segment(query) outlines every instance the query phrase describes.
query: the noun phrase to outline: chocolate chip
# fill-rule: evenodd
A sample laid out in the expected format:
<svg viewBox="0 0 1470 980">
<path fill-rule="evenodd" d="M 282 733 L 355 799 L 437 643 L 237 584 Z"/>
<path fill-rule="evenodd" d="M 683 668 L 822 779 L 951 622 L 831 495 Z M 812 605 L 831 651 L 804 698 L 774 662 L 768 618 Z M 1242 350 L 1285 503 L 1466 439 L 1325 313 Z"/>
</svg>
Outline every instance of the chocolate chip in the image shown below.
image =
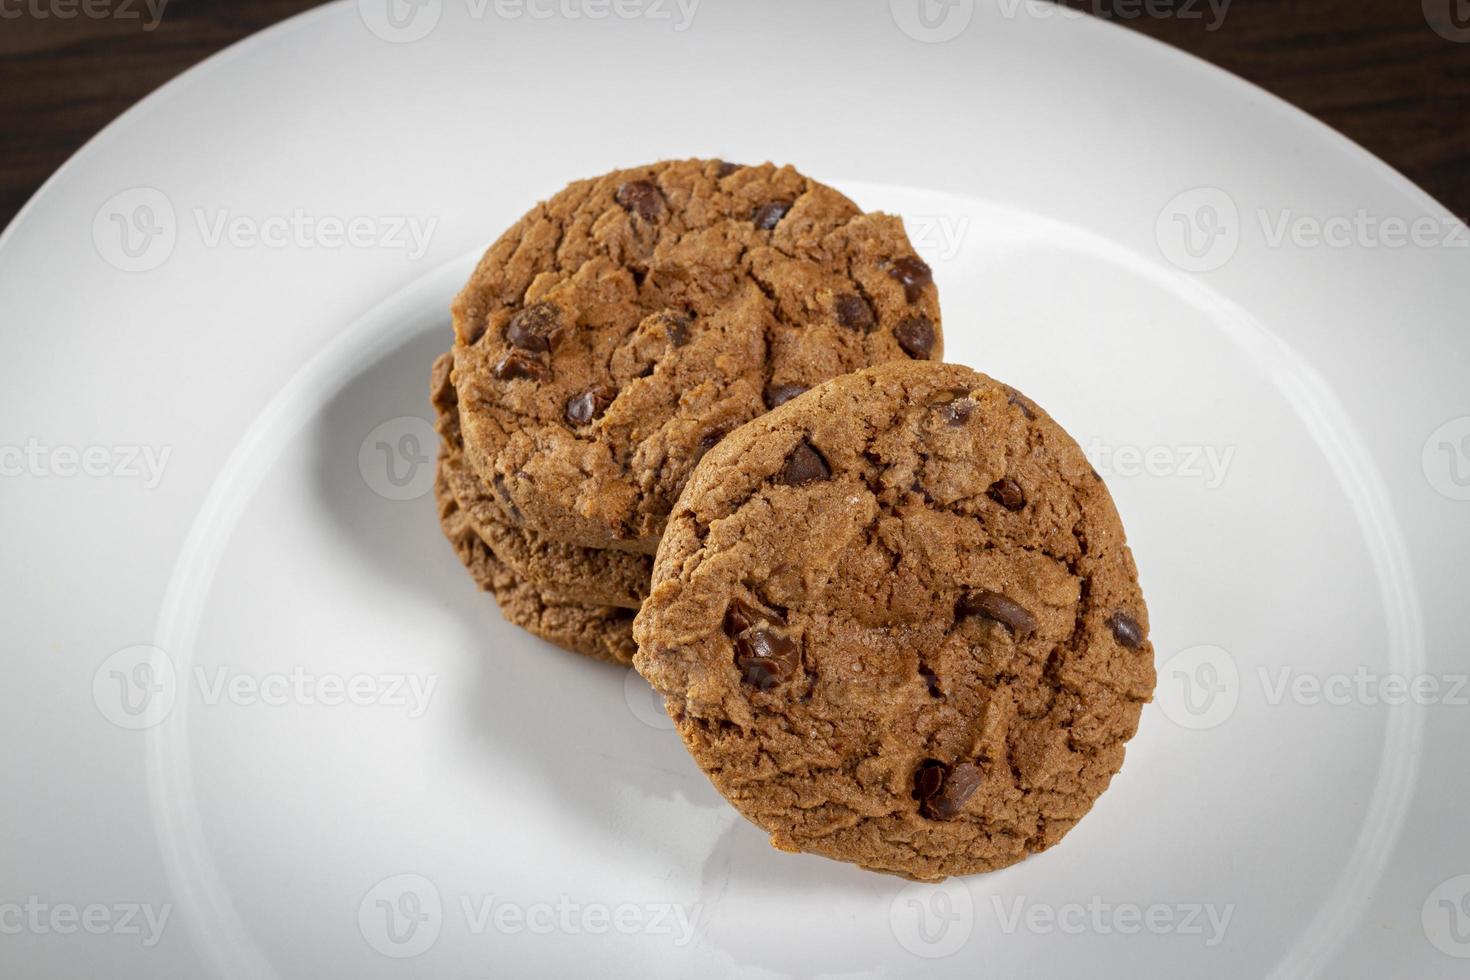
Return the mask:
<svg viewBox="0 0 1470 980">
<path fill-rule="evenodd" d="M 516 350 L 512 350 L 502 357 L 494 368 L 494 375 L 497 379 L 508 380 L 525 378 L 538 380 L 546 378 L 550 371 L 545 364 L 533 357 Z"/>
<path fill-rule="evenodd" d="M 893 263 L 888 275 L 900 282 L 904 287 L 906 299 L 910 304 L 915 303 L 923 296 L 924 287 L 933 282 L 932 270 L 923 260 L 915 256 L 897 259 Z"/>
<path fill-rule="evenodd" d="M 837 296 L 834 303 L 835 312 L 839 324 L 846 328 L 867 333 L 876 328 L 877 321 L 873 311 L 865 299 L 855 294 L 845 293 Z"/>
<path fill-rule="evenodd" d="M 1008 628 L 1012 634 L 1019 638 L 1035 631 L 1037 624 L 1034 616 L 1018 603 L 1000 593 L 982 590 L 968 593 L 960 600 L 957 610 L 958 616 L 980 615 L 993 620 Z"/>
<path fill-rule="evenodd" d="M 725 436 L 737 426 L 733 424 L 727 424 L 713 428 L 701 436 L 697 445 L 697 456 L 701 458 L 722 441 Z"/>
<path fill-rule="evenodd" d="M 948 820 L 958 815 L 980 785 L 982 774 L 980 768 L 972 763 L 967 762 L 958 764 L 944 771 L 941 783 L 934 791 L 923 798 L 920 809 L 924 816 L 937 820 Z"/>
<path fill-rule="evenodd" d="M 976 406 L 974 401 L 966 397 L 961 397 L 940 406 L 937 411 L 947 424 L 958 427 L 964 425 L 972 416 Z"/>
<path fill-rule="evenodd" d="M 1025 506 L 1026 498 L 1021 486 L 1014 480 L 1008 477 L 1003 477 L 991 485 L 987 492 L 988 497 L 1010 511 L 1019 511 Z"/>
<path fill-rule="evenodd" d="M 947 768 L 944 764 L 935 760 L 925 760 L 914 773 L 914 782 L 913 797 L 922 802 L 929 800 L 939 791 L 943 784 L 945 779 Z"/>
<path fill-rule="evenodd" d="M 903 319 L 895 328 L 894 335 L 901 348 L 914 359 L 928 359 L 932 352 L 936 341 L 935 331 L 932 323 L 925 315 Z"/>
<path fill-rule="evenodd" d="M 1007 388 L 1008 394 L 1008 402 L 1020 409 L 1025 417 L 1029 420 L 1034 420 L 1036 416 L 1035 406 L 1031 401 L 1019 392 L 1013 389 Z"/>
<path fill-rule="evenodd" d="M 779 611 L 771 610 L 746 602 L 739 598 L 732 600 L 727 608 L 723 623 L 724 631 L 733 638 L 756 625 L 769 624 L 786 625 L 785 616 Z"/>
<path fill-rule="evenodd" d="M 928 692 L 931 697 L 938 698 L 943 696 L 936 674 L 931 669 L 923 665 L 919 665 L 918 672 L 925 681 Z"/>
<path fill-rule="evenodd" d="M 790 638 L 772 630 L 761 628 L 750 628 L 735 638 L 735 665 L 741 670 L 743 682 L 763 691 L 769 690 L 794 675 L 799 658 L 796 645 Z"/>
<path fill-rule="evenodd" d="M 615 396 L 615 392 L 603 385 L 595 385 L 574 396 L 566 403 L 565 416 L 568 422 L 575 426 L 584 426 L 602 415 Z"/>
<path fill-rule="evenodd" d="M 737 163 L 723 161 L 719 161 L 717 172 L 717 177 L 722 178 L 726 177 L 744 168 L 745 165 Z"/>
<path fill-rule="evenodd" d="M 826 460 L 809 442 L 803 441 L 797 445 L 787 457 L 780 478 L 781 482 L 788 485 L 797 486 L 821 480 L 828 480 L 831 476 L 831 470 Z"/>
<path fill-rule="evenodd" d="M 731 601 L 727 608 L 723 621 L 723 627 L 727 635 L 735 637 L 747 630 L 760 621 L 760 610 L 738 598 Z"/>
<path fill-rule="evenodd" d="M 790 202 L 775 201 L 761 205 L 753 211 L 751 219 L 757 229 L 767 231 L 773 230 L 793 207 Z"/>
<path fill-rule="evenodd" d="M 1130 649 L 1139 649 L 1146 639 L 1143 630 L 1138 622 L 1123 612 L 1119 611 L 1114 613 L 1107 621 L 1115 639 L 1122 645 Z"/>
<path fill-rule="evenodd" d="M 780 384 L 767 387 L 765 394 L 765 401 L 768 408 L 773 409 L 787 402 L 808 390 L 805 386 L 794 384 Z"/>
<path fill-rule="evenodd" d="M 493 477 L 492 483 L 496 493 L 512 520 L 518 524 L 522 521 L 522 516 L 511 495 L 503 475 L 497 472 Z"/>
<path fill-rule="evenodd" d="M 692 321 L 691 317 L 683 313 L 677 312 L 668 312 L 663 317 L 667 336 L 672 346 L 681 347 L 688 343 Z"/>
<path fill-rule="evenodd" d="M 658 220 L 664 209 L 664 201 L 658 189 L 650 180 L 640 180 L 621 184 L 616 193 L 616 201 L 631 213 L 635 213 L 646 222 L 652 223 Z"/>
<path fill-rule="evenodd" d="M 548 352 L 554 349 L 560 341 L 563 333 L 562 316 L 558 307 L 548 302 L 542 302 L 518 311 L 510 320 L 505 331 L 506 340 L 513 346 L 532 352 Z"/>
</svg>

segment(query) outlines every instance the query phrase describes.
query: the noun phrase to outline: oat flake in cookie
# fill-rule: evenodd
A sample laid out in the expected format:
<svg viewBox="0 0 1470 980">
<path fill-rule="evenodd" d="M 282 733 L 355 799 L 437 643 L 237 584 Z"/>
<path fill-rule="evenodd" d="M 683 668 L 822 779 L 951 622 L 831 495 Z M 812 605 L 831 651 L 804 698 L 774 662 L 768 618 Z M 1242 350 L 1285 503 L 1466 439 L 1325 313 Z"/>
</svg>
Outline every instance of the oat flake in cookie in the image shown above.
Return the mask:
<svg viewBox="0 0 1470 980">
<path fill-rule="evenodd" d="M 454 387 L 458 390 L 466 456 L 482 479 L 528 528 L 569 544 L 653 553 L 672 505 L 696 462 L 728 432 L 821 381 L 887 360 L 940 359 L 942 348 L 939 309 L 931 274 L 894 217 L 863 213 L 843 195 L 784 166 L 741 166 L 714 160 L 657 163 L 573 184 L 529 213 L 490 248 L 455 303 Z"/>
<path fill-rule="evenodd" d="M 1074 441 L 1037 406 L 1009 387 L 961 366 L 894 362 L 831 381 L 733 433 L 704 458 L 673 510 L 656 562 L 652 592 L 635 623 L 636 666 L 662 694 L 689 750 L 720 791 L 783 850 L 806 851 L 921 880 L 994 870 L 1055 844 L 1084 816 L 1118 770 L 1155 680 L 1147 614 L 1121 524 L 1108 492 Z"/>
</svg>

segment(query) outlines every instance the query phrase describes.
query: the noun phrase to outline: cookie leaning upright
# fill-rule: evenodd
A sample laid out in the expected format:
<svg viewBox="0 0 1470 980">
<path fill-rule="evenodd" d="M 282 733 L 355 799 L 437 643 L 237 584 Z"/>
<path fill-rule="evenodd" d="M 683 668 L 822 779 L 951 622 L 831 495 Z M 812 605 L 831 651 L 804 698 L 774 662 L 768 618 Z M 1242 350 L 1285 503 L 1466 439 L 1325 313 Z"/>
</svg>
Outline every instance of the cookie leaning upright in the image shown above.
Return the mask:
<svg viewBox="0 0 1470 980">
<path fill-rule="evenodd" d="M 1144 602 L 1121 524 L 1108 492 L 1073 440 L 1040 409 L 1012 389 L 962 366 L 896 362 L 833 380 L 730 435 L 697 467 L 672 513 L 655 566 L 653 588 L 635 623 L 636 667 L 661 693 L 690 752 L 722 793 L 782 849 L 802 850 L 925 881 L 1000 868 L 1056 843 L 1090 808 L 1118 768 L 1155 680 Z"/>
<path fill-rule="evenodd" d="M 726 433 L 818 382 L 882 361 L 941 357 L 940 311 L 928 267 L 917 257 L 897 217 L 862 213 L 849 199 L 787 167 L 730 165 L 714 161 L 664 162 L 575 183 L 529 213 L 490 248 L 455 303 L 454 385 L 458 391 L 466 457 L 503 508 L 542 535 L 578 546 L 652 553 L 690 469 Z"/>
</svg>

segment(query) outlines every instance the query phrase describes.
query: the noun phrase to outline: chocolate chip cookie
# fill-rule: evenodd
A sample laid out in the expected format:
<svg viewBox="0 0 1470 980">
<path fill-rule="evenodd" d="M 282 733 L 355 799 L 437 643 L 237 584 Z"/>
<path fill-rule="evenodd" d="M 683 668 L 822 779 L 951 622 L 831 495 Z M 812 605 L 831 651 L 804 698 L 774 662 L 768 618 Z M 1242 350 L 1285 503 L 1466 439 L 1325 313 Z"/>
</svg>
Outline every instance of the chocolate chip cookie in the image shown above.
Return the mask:
<svg viewBox="0 0 1470 980">
<path fill-rule="evenodd" d="M 1121 524 L 1108 491 L 1075 442 L 1045 412 L 1015 390 L 962 366 L 895 362 L 832 380 L 734 432 L 704 457 L 674 507 L 656 562 L 652 592 L 635 623 L 636 667 L 661 693 L 689 750 L 720 791 L 783 850 L 810 852 L 925 881 L 1001 868 L 1056 843 L 1086 814 L 1118 769 L 1155 681 L 1147 614 Z"/>
<path fill-rule="evenodd" d="M 637 610 L 646 596 L 651 576 L 652 557 L 644 554 L 578 547 L 551 540 L 522 524 L 513 503 L 504 507 L 464 461 L 456 394 L 449 380 L 451 357 L 447 353 L 438 359 L 433 368 L 432 400 L 437 412 L 436 426 L 442 435 L 440 467 L 449 489 L 477 535 L 515 576 L 529 584 L 545 598 L 579 605 L 616 606 Z"/>
<path fill-rule="evenodd" d="M 599 607 L 551 599 L 509 569 L 479 536 L 466 511 L 460 507 L 450 488 L 441 457 L 435 488 L 442 530 L 476 583 L 494 596 L 508 622 L 565 649 L 597 659 L 624 665 L 630 664 L 635 648 L 631 633 L 634 611 L 608 606 Z"/>
<path fill-rule="evenodd" d="M 821 381 L 882 361 L 940 359 L 942 347 L 939 307 L 930 269 L 915 252 L 898 218 L 861 212 L 849 199 L 788 167 L 742 166 L 712 160 L 658 163 L 576 183 L 528 213 L 490 248 L 454 304 L 454 386 L 458 392 L 466 457 L 508 517 L 546 537 L 578 546 L 653 554 L 672 505 L 694 464 L 728 432 Z"/>
</svg>

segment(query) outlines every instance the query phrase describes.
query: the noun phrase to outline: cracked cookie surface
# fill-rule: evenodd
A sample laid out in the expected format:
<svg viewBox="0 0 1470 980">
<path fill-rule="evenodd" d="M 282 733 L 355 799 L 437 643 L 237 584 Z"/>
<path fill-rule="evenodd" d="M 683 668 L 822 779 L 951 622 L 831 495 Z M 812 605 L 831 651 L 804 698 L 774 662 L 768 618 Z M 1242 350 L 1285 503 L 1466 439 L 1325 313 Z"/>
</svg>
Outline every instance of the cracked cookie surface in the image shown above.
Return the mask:
<svg viewBox="0 0 1470 980">
<path fill-rule="evenodd" d="M 678 161 L 621 171 L 573 184 L 526 215 L 489 249 L 454 304 L 453 384 L 458 392 L 466 457 L 504 510 L 541 534 L 570 544 L 654 554 L 669 511 L 695 463 L 728 432 L 821 381 L 880 362 L 941 358 L 942 338 L 936 287 L 896 217 L 863 213 L 843 195 L 786 167 L 733 165 L 716 161 Z"/>
<path fill-rule="evenodd" d="M 895 362 L 832 380 L 731 434 L 703 459 L 672 512 L 655 567 L 653 589 L 635 623 L 636 666 L 661 694 L 689 750 L 720 791 L 783 850 L 806 851 L 921 880 L 994 870 L 1054 844 L 1084 816 L 1118 770 L 1155 680 L 1147 613 L 1119 518 L 1106 488 L 1071 437 L 1036 405 L 1011 388 L 962 366 Z"/>
</svg>

